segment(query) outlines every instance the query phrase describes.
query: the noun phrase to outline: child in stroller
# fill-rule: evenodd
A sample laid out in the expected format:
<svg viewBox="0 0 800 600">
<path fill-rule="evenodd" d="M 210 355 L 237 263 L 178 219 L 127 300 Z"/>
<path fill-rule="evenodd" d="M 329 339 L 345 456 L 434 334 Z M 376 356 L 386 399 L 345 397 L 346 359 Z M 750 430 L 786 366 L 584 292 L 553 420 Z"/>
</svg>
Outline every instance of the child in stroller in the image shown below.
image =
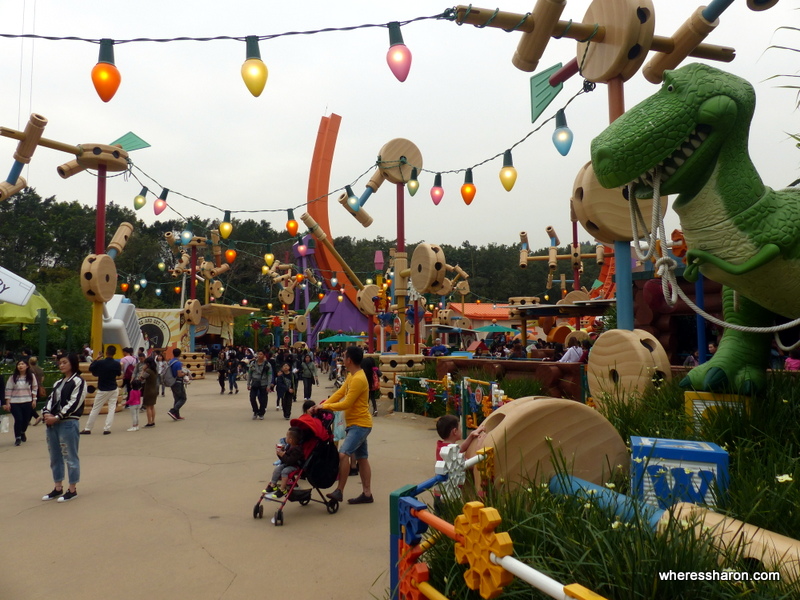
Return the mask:
<svg viewBox="0 0 800 600">
<path fill-rule="evenodd" d="M 302 431 L 296 427 L 290 427 L 287 432 L 285 437 L 276 449 L 276 453 L 279 459 L 279 461 L 273 472 L 270 482 L 267 487 L 267 498 L 279 499 L 286 495 L 287 484 L 289 475 L 298 469 L 302 464 L 304 460 L 302 441 Z"/>
<path fill-rule="evenodd" d="M 314 415 L 304 414 L 290 421 L 291 428 L 287 433 L 287 443 L 295 434 L 296 429 L 301 442 L 297 446 L 302 452 L 300 463 L 293 466 L 284 463 L 282 457 L 280 465 L 276 465 L 270 486 L 263 490 L 259 499 L 253 510 L 253 518 L 262 518 L 264 510 L 263 501 L 278 502 L 280 505 L 271 522 L 276 525 L 283 525 L 283 509 L 288 501 L 297 502 L 304 506 L 312 502 L 323 503 L 330 514 L 335 514 L 339 507 L 338 501 L 327 499 L 321 490 L 330 488 L 337 480 L 339 459 L 338 451 L 332 441 L 332 432 L 333 412 L 328 410 L 318 410 Z M 301 479 L 306 479 L 312 487 L 303 489 L 298 486 Z M 292 445 L 283 456 L 296 452 Z M 278 491 L 271 486 L 277 486 L 279 477 L 282 482 Z M 312 493 L 315 489 L 320 499 L 313 498 Z"/>
</svg>

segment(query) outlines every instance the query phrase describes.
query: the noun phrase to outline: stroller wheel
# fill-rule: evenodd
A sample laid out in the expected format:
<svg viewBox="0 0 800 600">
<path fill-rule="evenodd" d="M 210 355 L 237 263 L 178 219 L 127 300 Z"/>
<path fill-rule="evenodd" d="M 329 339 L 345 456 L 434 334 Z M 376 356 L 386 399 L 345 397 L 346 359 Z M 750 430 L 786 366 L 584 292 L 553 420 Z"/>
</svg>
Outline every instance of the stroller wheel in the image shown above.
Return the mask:
<svg viewBox="0 0 800 600">
<path fill-rule="evenodd" d="M 311 499 L 309 495 L 308 497 L 304 497 L 298 500 L 298 501 L 301 506 L 305 506 L 308 505 Z"/>
<path fill-rule="evenodd" d="M 258 510 L 258 519 L 263 518 L 264 511 L 264 507 L 263 505 L 259 505 Z"/>
<path fill-rule="evenodd" d="M 275 526 L 282 526 L 284 523 L 283 514 L 282 510 L 277 510 L 272 521 L 273 522 Z"/>
<path fill-rule="evenodd" d="M 260 502 L 254 506 L 253 511 L 253 517 L 254 519 L 263 517 L 263 504 L 262 506 Z"/>
<path fill-rule="evenodd" d="M 338 511 L 339 505 L 338 501 L 334 500 L 332 500 L 328 502 L 327 501 L 326 506 L 327 510 L 330 514 L 334 514 Z"/>
</svg>

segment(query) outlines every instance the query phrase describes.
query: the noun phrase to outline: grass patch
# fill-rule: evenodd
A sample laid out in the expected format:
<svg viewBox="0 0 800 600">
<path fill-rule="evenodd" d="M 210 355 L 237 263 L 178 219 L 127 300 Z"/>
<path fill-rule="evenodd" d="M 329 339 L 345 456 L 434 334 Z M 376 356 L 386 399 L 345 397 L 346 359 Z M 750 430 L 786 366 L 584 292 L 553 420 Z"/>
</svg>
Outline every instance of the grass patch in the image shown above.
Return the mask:
<svg viewBox="0 0 800 600">
<path fill-rule="evenodd" d="M 498 509 L 503 521 L 497 531 L 508 531 L 513 541 L 515 557 L 565 584 L 576 582 L 607 598 L 628 600 L 737 599 L 781 599 L 800 598 L 800 581 L 661 581 L 659 572 L 753 572 L 763 570 L 760 562 L 745 558 L 739 546 L 718 549 L 710 532 L 685 521 L 665 519 L 665 529 L 657 533 L 648 526 L 646 514 L 637 514 L 626 524 L 591 500 L 552 494 L 534 475 L 524 484 L 497 490 L 490 486 L 479 500 Z M 635 397 L 604 399 L 601 410 L 626 440 L 632 435 L 716 442 L 729 452 L 730 485 L 715 511 L 793 539 L 800 539 L 800 388 L 793 377 L 780 372 L 770 374 L 765 392 L 751 399 L 749 411 L 726 407 L 712 412 L 696 430 L 685 411 L 683 392 L 674 381 Z M 454 542 L 443 536 L 424 557 L 431 570 L 431 584 L 450 598 L 479 599 L 479 593 L 467 589 L 463 576 L 468 566 L 454 563 Z M 478 499 L 474 489 L 467 484 L 460 499 L 445 502 L 442 516 L 451 522 L 461 512 L 464 501 Z M 546 598 L 517 578 L 501 598 Z M 629 473 L 614 479 L 617 492 L 630 489 Z"/>
</svg>

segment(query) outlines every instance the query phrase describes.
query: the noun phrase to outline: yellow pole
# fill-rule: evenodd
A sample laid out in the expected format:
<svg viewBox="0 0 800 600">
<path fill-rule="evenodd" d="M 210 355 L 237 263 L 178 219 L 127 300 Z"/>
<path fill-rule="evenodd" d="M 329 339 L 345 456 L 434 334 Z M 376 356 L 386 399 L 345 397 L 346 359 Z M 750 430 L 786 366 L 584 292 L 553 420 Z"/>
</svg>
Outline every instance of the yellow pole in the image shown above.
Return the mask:
<svg viewBox="0 0 800 600">
<path fill-rule="evenodd" d="M 94 353 L 94 358 L 102 358 L 103 354 L 103 343 L 102 339 L 103 323 L 103 311 L 104 303 L 100 302 L 93 302 L 92 305 L 91 336 L 90 345 Z"/>
</svg>

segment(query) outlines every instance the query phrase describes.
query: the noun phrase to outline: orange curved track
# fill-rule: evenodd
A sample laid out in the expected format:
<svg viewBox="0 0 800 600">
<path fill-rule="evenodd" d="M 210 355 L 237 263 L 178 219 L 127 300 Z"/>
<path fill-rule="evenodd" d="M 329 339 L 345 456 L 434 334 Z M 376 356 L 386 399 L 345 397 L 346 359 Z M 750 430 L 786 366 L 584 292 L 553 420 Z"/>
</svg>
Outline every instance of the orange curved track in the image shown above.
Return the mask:
<svg viewBox="0 0 800 600">
<path fill-rule="evenodd" d="M 615 259 L 612 255 L 605 260 L 597 280 L 602 281 L 602 285 L 594 289 L 590 293 L 590 297 L 594 299 L 609 299 L 615 297 L 615 284 L 614 280 L 615 270 Z M 611 254 L 614 250 L 606 246 L 606 255 Z"/>
<path fill-rule="evenodd" d="M 322 117 L 319 128 L 310 170 L 307 198 L 307 209 L 309 214 L 320 226 L 333 244 L 333 237 L 330 230 L 328 210 L 331 166 L 341 120 L 340 116 L 332 113 L 329 117 Z M 324 245 L 318 244 L 315 250 L 315 257 L 322 276 L 330 288 L 330 280 L 334 272 L 339 280 L 348 278 L 341 263 L 330 253 Z M 344 293 L 354 306 L 358 306 L 356 289 L 354 282 L 344 288 Z"/>
</svg>

